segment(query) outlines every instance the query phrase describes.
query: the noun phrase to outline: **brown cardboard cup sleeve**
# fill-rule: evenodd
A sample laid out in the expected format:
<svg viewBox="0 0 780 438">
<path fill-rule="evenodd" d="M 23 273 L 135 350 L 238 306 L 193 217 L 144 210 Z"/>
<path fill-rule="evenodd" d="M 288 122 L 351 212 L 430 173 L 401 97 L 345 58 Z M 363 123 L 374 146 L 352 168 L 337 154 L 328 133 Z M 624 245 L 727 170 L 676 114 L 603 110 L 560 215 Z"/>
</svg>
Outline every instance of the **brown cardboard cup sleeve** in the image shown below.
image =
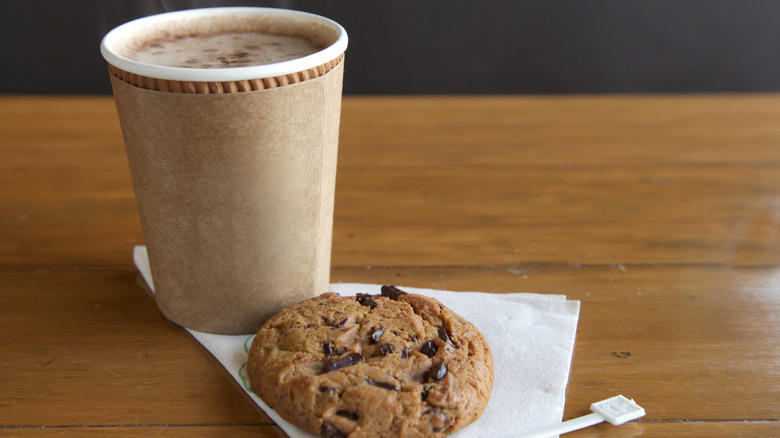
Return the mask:
<svg viewBox="0 0 780 438">
<path fill-rule="evenodd" d="M 226 85 L 228 92 L 210 93 L 162 91 L 156 86 L 143 87 L 147 80 L 133 84 L 113 67 L 111 78 L 139 212 L 160 311 L 174 323 L 194 330 L 225 334 L 254 333 L 265 320 L 286 305 L 328 291 L 335 180 L 343 66 L 341 57 L 318 76 L 260 89 L 238 89 L 238 85 Z"/>
</svg>

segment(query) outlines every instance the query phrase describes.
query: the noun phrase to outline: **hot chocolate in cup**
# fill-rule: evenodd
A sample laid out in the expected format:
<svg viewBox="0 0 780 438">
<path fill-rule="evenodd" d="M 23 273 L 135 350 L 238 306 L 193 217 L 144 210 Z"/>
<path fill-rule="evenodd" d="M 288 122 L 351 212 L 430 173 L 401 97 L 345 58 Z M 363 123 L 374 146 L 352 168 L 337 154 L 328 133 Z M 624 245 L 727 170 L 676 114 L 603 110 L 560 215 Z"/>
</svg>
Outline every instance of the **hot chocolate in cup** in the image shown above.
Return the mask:
<svg viewBox="0 0 780 438">
<path fill-rule="evenodd" d="M 245 7 L 196 9 L 156 15 L 129 22 L 109 32 L 102 41 L 101 52 L 109 63 L 112 73 L 125 81 L 144 88 L 195 93 L 214 93 L 257 90 L 295 83 L 322 75 L 340 62 L 348 42 L 346 31 L 337 23 L 318 15 L 282 9 Z"/>
<path fill-rule="evenodd" d="M 288 304 L 328 291 L 343 60 L 348 38 L 343 28 L 327 18 L 296 11 L 265 8 L 206 8 L 155 15 L 126 23 L 107 34 L 100 46 L 109 68 L 159 309 L 170 321 L 193 330 L 224 334 L 253 334 L 266 319 Z"/>
<path fill-rule="evenodd" d="M 241 30 L 217 31 L 213 33 L 197 33 L 192 35 L 162 36 L 148 41 L 128 51 L 126 55 L 129 59 L 148 64 L 185 68 L 235 68 L 270 64 L 287 61 L 308 56 L 325 48 L 306 38 L 293 35 L 283 35 Z"/>
</svg>

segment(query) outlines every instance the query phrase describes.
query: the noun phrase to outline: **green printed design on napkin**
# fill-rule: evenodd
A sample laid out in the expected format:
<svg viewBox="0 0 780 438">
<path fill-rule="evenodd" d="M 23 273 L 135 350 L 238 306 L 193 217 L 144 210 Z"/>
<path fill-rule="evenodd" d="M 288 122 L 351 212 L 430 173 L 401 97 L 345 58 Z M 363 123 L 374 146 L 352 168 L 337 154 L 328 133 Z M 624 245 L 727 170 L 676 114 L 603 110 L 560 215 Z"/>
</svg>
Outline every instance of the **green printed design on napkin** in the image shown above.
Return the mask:
<svg viewBox="0 0 780 438">
<path fill-rule="evenodd" d="M 250 386 L 248 382 L 246 374 L 246 369 L 247 363 L 245 360 L 237 371 L 237 373 L 240 378 L 242 387 L 249 393 L 254 394 L 253 390 Z M 247 337 L 243 344 L 243 348 L 245 353 L 249 353 L 251 342 L 254 338 L 254 335 L 252 335 Z"/>
</svg>

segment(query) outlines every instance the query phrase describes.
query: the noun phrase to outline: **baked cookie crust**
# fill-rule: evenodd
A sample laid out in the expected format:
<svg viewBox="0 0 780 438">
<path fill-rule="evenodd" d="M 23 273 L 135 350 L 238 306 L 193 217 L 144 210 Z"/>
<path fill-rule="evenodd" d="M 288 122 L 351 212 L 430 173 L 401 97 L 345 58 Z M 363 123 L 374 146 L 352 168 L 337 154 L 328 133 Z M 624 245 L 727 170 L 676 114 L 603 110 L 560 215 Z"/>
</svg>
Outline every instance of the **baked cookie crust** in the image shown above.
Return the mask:
<svg viewBox="0 0 780 438">
<path fill-rule="evenodd" d="M 420 295 L 407 293 L 393 286 L 383 286 L 381 295 L 358 294 L 354 297 L 342 297 L 334 293 L 328 293 L 287 307 L 271 318 L 259 329 L 250 349 L 247 372 L 252 389 L 284 419 L 304 429 L 326 437 L 440 437 L 451 433 L 477 420 L 486 407 L 493 385 L 493 357 L 484 337 L 473 325 L 434 299 Z"/>
</svg>

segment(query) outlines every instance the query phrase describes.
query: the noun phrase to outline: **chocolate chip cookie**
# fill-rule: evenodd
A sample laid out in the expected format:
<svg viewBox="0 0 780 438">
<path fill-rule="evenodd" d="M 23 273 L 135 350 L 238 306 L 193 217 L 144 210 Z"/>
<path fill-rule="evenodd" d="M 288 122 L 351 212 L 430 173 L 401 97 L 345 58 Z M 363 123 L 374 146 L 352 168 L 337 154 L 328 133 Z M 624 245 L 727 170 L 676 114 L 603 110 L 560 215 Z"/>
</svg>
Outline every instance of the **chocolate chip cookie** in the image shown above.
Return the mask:
<svg viewBox="0 0 780 438">
<path fill-rule="evenodd" d="M 247 372 L 253 390 L 284 419 L 306 430 L 328 437 L 435 437 L 447 435 L 475 421 L 482 413 L 488 401 L 493 383 L 492 355 L 484 337 L 473 325 L 434 299 L 415 294 L 408 294 L 393 286 L 382 286 L 381 295 L 358 294 L 354 297 L 342 297 L 334 293 L 328 293 L 287 307 L 267 321 L 258 331 L 249 353 Z"/>
</svg>

